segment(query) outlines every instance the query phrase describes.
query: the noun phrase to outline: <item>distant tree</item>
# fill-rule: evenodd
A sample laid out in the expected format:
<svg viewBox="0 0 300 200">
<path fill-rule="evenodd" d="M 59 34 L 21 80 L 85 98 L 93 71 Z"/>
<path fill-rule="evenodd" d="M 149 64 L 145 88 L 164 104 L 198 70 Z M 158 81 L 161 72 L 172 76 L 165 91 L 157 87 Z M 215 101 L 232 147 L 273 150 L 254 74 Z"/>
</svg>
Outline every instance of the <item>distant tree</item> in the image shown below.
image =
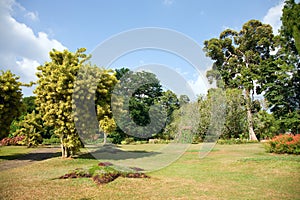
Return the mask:
<svg viewBox="0 0 300 200">
<path fill-rule="evenodd" d="M 167 112 L 168 120 L 166 121 L 170 121 L 172 120 L 171 117 L 172 113 L 176 110 L 179 109 L 180 105 L 179 99 L 177 97 L 175 93 L 170 90 L 169 90 L 162 92 L 162 96 L 160 96 L 159 101 L 163 107 Z"/>
<path fill-rule="evenodd" d="M 264 24 L 256 20 L 251 20 L 244 24 L 242 28 L 239 32 L 228 29 L 222 32 L 219 38 L 213 38 L 204 42 L 204 49 L 207 53 L 207 56 L 211 57 L 215 62 L 214 62 L 212 70 L 208 71 L 207 76 L 210 81 L 217 80 L 217 84 L 219 87 L 232 88 L 239 88 L 244 91 L 246 104 L 249 139 L 253 140 L 257 140 L 253 127 L 253 118 L 251 110 L 251 105 L 253 100 L 253 96 L 256 87 L 258 93 L 261 92 L 259 82 L 258 82 L 260 71 L 266 64 L 272 62 L 271 51 L 274 50 L 273 43 L 274 45 L 273 38 L 272 28 L 270 25 Z"/>
<path fill-rule="evenodd" d="M 278 121 L 277 121 L 272 113 L 269 113 L 265 110 L 260 110 L 259 112 L 254 115 L 254 129 L 260 140 L 273 138 L 273 136 L 277 135 L 280 129 Z"/>
<path fill-rule="evenodd" d="M 247 131 L 247 118 L 245 106 L 245 99 L 242 93 L 242 90 L 238 89 L 227 89 L 225 93 L 226 93 L 226 119 L 225 126 L 223 132 L 222 137 L 226 139 L 235 138 L 239 138 L 248 137 L 244 135 Z M 252 114 L 253 112 L 255 110 L 252 110 Z"/>
<path fill-rule="evenodd" d="M 211 104 L 210 99 L 208 95 L 207 96 L 201 95 L 203 96 L 199 96 L 197 101 L 198 103 L 198 105 L 200 117 L 198 128 L 198 139 L 201 141 L 203 141 L 205 137 L 209 127 L 211 119 Z"/>
<path fill-rule="evenodd" d="M 35 100 L 35 96 L 31 96 L 27 97 L 23 97 L 22 101 L 26 109 L 26 113 L 31 113 L 35 110 L 36 110 Z"/>
<path fill-rule="evenodd" d="M 145 138 L 149 137 L 142 129 L 147 126 L 151 123 L 161 122 L 160 118 L 154 119 L 159 115 L 155 115 L 153 119 L 151 119 L 149 114 L 150 108 L 156 109 L 155 113 L 159 113 L 162 110 L 156 110 L 159 108 L 157 106 L 153 107 L 153 105 L 161 106 L 159 100 L 162 95 L 162 87 L 160 83 L 155 74 L 148 72 L 143 71 L 141 72 L 134 72 L 126 70 L 127 72 L 121 76 L 120 83 L 115 87 L 114 92 L 117 98 L 112 102 L 119 102 L 118 110 L 119 120 L 117 120 L 118 129 L 120 129 L 126 133 L 130 133 L 138 138 Z M 161 130 L 156 130 L 156 125 L 152 124 L 150 130 L 151 134 L 156 134 Z"/>
<path fill-rule="evenodd" d="M 169 139 L 171 138 L 171 135 L 167 128 L 171 122 L 175 119 L 172 118 L 174 117 L 173 115 L 174 111 L 178 110 L 180 107 L 179 99 L 177 97 L 175 93 L 170 90 L 168 90 L 162 92 L 162 96 L 160 96 L 158 102 L 159 100 L 160 105 L 162 105 L 163 109 L 166 111 L 167 115 L 166 123 L 165 124 L 165 128 L 158 134 L 154 137 Z"/>
<path fill-rule="evenodd" d="M 190 102 L 190 100 L 188 96 L 186 95 L 180 95 L 179 100 L 180 105 L 182 105 Z"/>
<path fill-rule="evenodd" d="M 123 68 L 125 67 L 118 69 L 114 70 L 116 71 L 116 77 L 119 81 L 122 77 L 122 76 L 131 71 L 130 70 L 129 68 Z"/>
<path fill-rule="evenodd" d="M 0 79 L 0 117 L 1 121 L 0 126 L 0 139 L 1 139 L 9 135 L 10 130 L 10 126 L 13 120 L 18 118 L 22 113 L 24 109 L 22 102 L 22 96 L 21 87 L 22 83 L 18 81 L 19 77 L 18 77 L 10 71 L 5 72 L 1 70 Z"/>
</svg>

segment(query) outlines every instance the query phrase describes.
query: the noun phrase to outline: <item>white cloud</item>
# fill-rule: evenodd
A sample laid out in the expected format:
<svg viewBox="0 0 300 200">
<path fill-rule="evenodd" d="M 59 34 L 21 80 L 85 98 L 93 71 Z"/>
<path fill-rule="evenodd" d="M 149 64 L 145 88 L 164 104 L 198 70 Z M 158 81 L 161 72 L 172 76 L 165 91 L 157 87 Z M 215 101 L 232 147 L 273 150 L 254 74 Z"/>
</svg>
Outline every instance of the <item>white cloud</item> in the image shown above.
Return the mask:
<svg viewBox="0 0 300 200">
<path fill-rule="evenodd" d="M 280 19 L 282 15 L 282 10 L 284 5 L 284 1 L 281 1 L 279 4 L 269 9 L 267 13 L 264 17 L 263 19 L 263 23 L 270 24 L 273 28 L 274 34 L 278 34 L 278 30 L 280 29 L 281 25 L 282 24 Z"/>
<path fill-rule="evenodd" d="M 47 34 L 43 32 L 39 32 L 35 34 L 32 29 L 25 24 L 17 21 L 15 19 L 12 15 L 13 12 L 15 12 L 14 8 L 23 8 L 13 0 L 5 0 L 0 2 L 0 36 L 0 70 L 10 70 L 17 75 L 20 76 L 20 80 L 23 82 L 28 82 L 36 80 L 35 72 L 37 66 L 49 60 L 49 52 L 54 48 L 58 50 L 67 49 L 60 42 L 54 39 L 50 39 Z M 37 14 L 33 12 L 26 11 L 28 16 L 33 20 L 37 20 L 38 18 Z"/>
<path fill-rule="evenodd" d="M 209 89 L 207 82 L 206 84 L 206 80 L 203 77 L 199 75 L 195 81 L 193 80 L 188 80 L 188 84 L 189 84 L 193 91 L 196 95 L 203 94 L 207 94 L 208 87 Z"/>
<path fill-rule="evenodd" d="M 38 19 L 38 13 L 36 12 L 28 12 L 25 14 L 25 18 L 26 17 L 34 21 L 37 21 Z"/>
<path fill-rule="evenodd" d="M 169 6 L 173 4 L 174 2 L 174 0 L 163 0 L 163 4 Z"/>
</svg>

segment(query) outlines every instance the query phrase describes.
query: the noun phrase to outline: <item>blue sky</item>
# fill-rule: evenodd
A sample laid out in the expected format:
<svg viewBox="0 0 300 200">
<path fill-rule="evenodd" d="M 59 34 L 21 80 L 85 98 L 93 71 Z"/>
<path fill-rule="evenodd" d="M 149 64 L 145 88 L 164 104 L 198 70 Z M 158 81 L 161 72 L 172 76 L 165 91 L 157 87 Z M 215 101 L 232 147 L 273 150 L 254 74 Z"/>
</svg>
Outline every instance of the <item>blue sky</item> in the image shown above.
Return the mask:
<svg viewBox="0 0 300 200">
<path fill-rule="evenodd" d="M 98 44 L 115 34 L 135 28 L 152 27 L 168 28 L 179 32 L 191 38 L 203 47 L 203 41 L 218 36 L 226 27 L 239 30 L 244 23 L 251 19 L 257 19 L 272 25 L 275 31 L 279 28 L 280 24 L 281 9 L 283 4 L 282 0 L 247 0 L 243 1 L 199 0 L 121 0 L 100 1 L 88 0 L 84 1 L 74 0 L 18 0 L 1 0 L 0 5 L 0 69 L 5 70 L 9 69 L 14 73 L 20 76 L 22 81 L 27 82 L 35 79 L 35 67 L 49 60 L 48 53 L 53 47 L 60 50 L 66 48 L 73 52 L 78 48 L 83 47 L 87 48 L 87 53 L 92 52 Z M 201 82 L 191 66 L 185 61 L 175 56 L 162 52 L 148 51 L 134 52 L 122 57 L 113 63 L 111 67 L 127 67 L 132 68 L 149 63 L 158 63 L 167 65 L 175 70 L 183 76 L 197 93 L 202 93 Z M 23 90 L 26 96 L 31 94 L 31 90 Z"/>
</svg>

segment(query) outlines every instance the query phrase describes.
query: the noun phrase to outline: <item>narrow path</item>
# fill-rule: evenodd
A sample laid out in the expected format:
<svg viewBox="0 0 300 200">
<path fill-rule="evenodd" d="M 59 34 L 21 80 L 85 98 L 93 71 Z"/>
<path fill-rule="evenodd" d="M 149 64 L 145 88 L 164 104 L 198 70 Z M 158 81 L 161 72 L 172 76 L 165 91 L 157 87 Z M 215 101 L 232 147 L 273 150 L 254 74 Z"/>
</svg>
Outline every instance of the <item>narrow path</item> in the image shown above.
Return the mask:
<svg viewBox="0 0 300 200">
<path fill-rule="evenodd" d="M 32 151 L 29 153 L 23 155 L 23 156 L 10 160 L 8 160 L 0 162 L 0 171 L 23 166 L 34 163 L 35 162 L 48 159 L 54 157 L 60 156 L 60 148 L 56 147 L 43 147 L 41 148 L 37 148 L 37 149 Z"/>
</svg>

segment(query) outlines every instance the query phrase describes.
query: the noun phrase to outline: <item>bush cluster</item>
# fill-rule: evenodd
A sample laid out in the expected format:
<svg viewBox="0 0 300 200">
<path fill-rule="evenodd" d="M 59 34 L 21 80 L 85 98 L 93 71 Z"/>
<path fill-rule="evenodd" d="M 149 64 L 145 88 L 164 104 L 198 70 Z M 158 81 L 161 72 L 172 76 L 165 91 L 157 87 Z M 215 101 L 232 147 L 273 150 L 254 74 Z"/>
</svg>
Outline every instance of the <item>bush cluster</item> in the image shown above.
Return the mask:
<svg viewBox="0 0 300 200">
<path fill-rule="evenodd" d="M 146 140 L 137 140 L 136 142 L 135 138 L 131 137 L 127 137 L 129 138 L 126 138 L 122 141 L 121 142 L 122 145 L 126 145 L 130 144 L 133 145 L 146 144 L 150 143 L 148 144 L 168 144 L 172 141 L 165 139 L 149 139 L 148 141 Z"/>
<path fill-rule="evenodd" d="M 292 135 L 294 134 L 281 134 L 277 136 L 276 136 L 271 140 L 265 144 L 265 145 L 267 152 L 274 153 L 282 154 L 286 153 L 291 154 L 295 154 L 299 155 L 300 153 L 300 134 Z"/>
<path fill-rule="evenodd" d="M 21 145 L 21 143 L 25 138 L 25 136 L 14 136 L 16 137 L 8 138 L 10 137 L 3 138 L 0 142 L 0 146 L 4 146 L 15 145 Z"/>
<path fill-rule="evenodd" d="M 258 143 L 258 141 L 254 140 L 243 139 L 237 138 L 232 138 L 230 139 L 226 139 L 228 140 L 223 139 L 219 139 L 217 143 L 220 144 L 230 144 L 228 145 L 235 144 L 243 144 L 254 143 Z"/>
</svg>

